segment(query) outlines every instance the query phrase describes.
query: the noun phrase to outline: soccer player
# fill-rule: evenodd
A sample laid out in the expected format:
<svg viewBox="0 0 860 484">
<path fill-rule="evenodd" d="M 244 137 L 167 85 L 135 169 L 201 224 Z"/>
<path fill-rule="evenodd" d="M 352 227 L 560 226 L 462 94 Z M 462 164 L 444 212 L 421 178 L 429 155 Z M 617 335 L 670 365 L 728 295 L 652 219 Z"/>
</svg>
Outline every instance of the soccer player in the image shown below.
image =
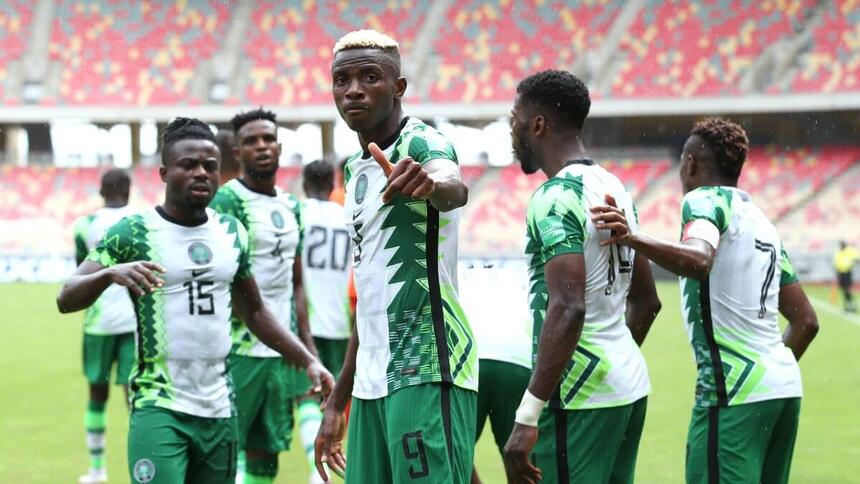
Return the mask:
<svg viewBox="0 0 860 484">
<path fill-rule="evenodd" d="M 111 368 L 116 364 L 115 384 L 122 385 L 127 394 L 127 382 L 134 358 L 134 332 L 136 324 L 131 300 L 125 288 L 118 285 L 111 285 L 104 292 L 84 313 L 83 357 L 84 373 L 89 384 L 89 400 L 84 420 L 87 446 L 90 454 L 89 471 L 79 479 L 79 484 L 93 484 L 107 482 L 107 474 L 105 464 L 105 437 L 106 419 L 105 410 L 108 397 Z M 77 265 L 83 263 L 89 252 L 97 246 L 107 230 L 121 219 L 132 212 L 128 206 L 130 183 L 129 175 L 123 170 L 113 169 L 105 172 L 101 179 L 100 194 L 104 200 L 104 207 L 89 215 L 82 217 L 75 223 L 74 232 Z"/>
<path fill-rule="evenodd" d="M 629 247 L 680 277 L 683 315 L 698 369 L 695 401 L 687 441 L 686 479 L 690 483 L 786 483 L 788 479 L 797 430 L 802 390 L 798 362 L 819 329 L 816 316 L 799 282 L 775 228 L 746 192 L 736 187 L 748 150 L 748 137 L 739 125 L 720 118 L 709 118 L 695 124 L 681 154 L 680 175 L 683 189 L 681 242 L 657 240 L 637 231 L 626 213 L 611 204 L 593 208 L 593 223 L 614 232 L 612 238 L 602 243 Z M 780 336 L 778 311 L 789 321 L 786 330 Z"/>
<path fill-rule="evenodd" d="M 495 442 L 501 454 L 514 425 L 514 415 L 531 376 L 531 358 L 532 322 L 527 302 L 528 296 L 527 279 L 524 268 L 504 268 L 488 266 L 471 266 L 459 272 L 459 284 L 461 303 L 475 334 L 479 360 L 479 388 L 477 404 L 476 443 L 480 436 L 488 418 Z M 477 484 L 481 482 L 476 467 L 473 471 L 472 483 Z"/>
<path fill-rule="evenodd" d="M 345 467 L 342 442 L 344 428 L 343 413 L 351 392 L 353 396 L 349 427 L 350 466 L 346 467 L 347 483 L 435 482 L 468 483 L 471 474 L 474 445 L 477 378 L 477 356 L 473 334 L 457 300 L 456 283 L 458 207 L 465 205 L 469 193 L 460 175 L 454 148 L 442 134 L 417 119 L 404 116 L 401 103 L 408 81 L 400 75 L 400 59 L 397 41 L 375 31 L 363 30 L 347 34 L 335 44 L 332 68 L 333 96 L 340 115 L 358 136 L 362 151 L 352 156 L 346 166 L 346 215 L 354 249 L 353 261 L 358 299 L 356 325 L 333 397 L 329 398 L 317 442 L 317 466 L 322 476 L 327 477 L 322 461 L 336 471 Z"/>
<path fill-rule="evenodd" d="M 303 229 L 305 240 L 303 254 L 303 279 L 306 286 L 309 324 L 319 356 L 324 365 L 337 376 L 341 371 L 353 321 L 353 317 L 348 290 L 351 274 L 350 268 L 351 240 L 346 228 L 343 207 L 330 199 L 334 184 L 335 170 L 332 164 L 324 160 L 317 160 L 303 167 L 303 188 L 307 197 L 302 207 Z M 321 418 L 318 401 L 307 399 L 298 408 L 300 433 L 313 468 L 314 454 L 313 443 L 319 429 Z M 318 473 L 312 472 L 312 479 Z"/>
<path fill-rule="evenodd" d="M 850 246 L 845 241 L 839 241 L 840 248 L 834 255 L 833 263 L 837 274 L 837 281 L 839 286 L 843 293 L 844 308 L 846 312 L 855 312 L 856 308 L 852 294 L 853 279 L 852 274 L 854 266 L 859 256 L 857 250 Z"/>
<path fill-rule="evenodd" d="M 292 321 L 296 321 L 295 331 L 311 353 L 316 354 L 308 326 L 302 277 L 300 204 L 298 199 L 275 186 L 281 151 L 277 136 L 277 121 L 275 113 L 261 109 L 235 115 L 232 121 L 236 141 L 234 154 L 243 167 L 243 175 L 222 185 L 211 204 L 213 210 L 236 217 L 247 230 L 250 249 L 250 270 L 259 286 L 263 301 L 285 331 L 291 331 Z M 294 398 L 308 391 L 307 385 L 299 391 L 295 386 L 299 380 L 278 353 L 255 337 L 246 323 L 235 315 L 232 319 L 232 348 L 229 359 L 229 367 L 235 391 L 239 433 L 239 449 L 245 452 L 245 482 L 249 484 L 273 482 L 278 470 L 278 453 L 289 449 L 293 431 L 293 414 Z"/>
<path fill-rule="evenodd" d="M 614 197 L 627 213 L 635 213 L 630 195 L 619 180 L 588 157 L 582 141 L 582 129 L 591 104 L 587 86 L 568 72 L 551 70 L 537 73 L 519 82 L 511 122 L 513 152 L 526 175 L 541 170 L 550 179 L 536 190 L 528 204 L 526 253 L 530 269 L 530 307 L 534 318 L 533 374 L 515 416 L 516 423 L 505 448 L 504 463 L 511 482 L 578 482 L 599 483 L 632 482 L 650 387 L 646 364 L 639 348 L 660 308 L 648 260 L 628 248 L 600 244 L 610 236 L 588 221 L 588 208 L 602 203 L 606 194 Z"/>
<path fill-rule="evenodd" d="M 247 232 L 236 218 L 206 208 L 218 187 L 220 154 L 209 126 L 195 119 L 177 118 L 167 126 L 163 136 L 161 178 L 167 183 L 164 204 L 125 218 L 109 229 L 104 239 L 62 288 L 57 301 L 60 312 L 77 311 L 90 305 L 113 283 L 127 287 L 132 296 L 137 322 L 137 352 L 130 380 L 132 410 L 128 440 L 129 473 L 134 483 L 234 483 L 237 433 L 230 379 L 227 375 L 226 360 L 231 345 L 229 320 L 231 307 L 259 339 L 305 370 L 317 389 L 324 391 L 334 382 L 331 376 L 295 336 L 284 330 L 264 304 L 251 271 Z"/>
</svg>

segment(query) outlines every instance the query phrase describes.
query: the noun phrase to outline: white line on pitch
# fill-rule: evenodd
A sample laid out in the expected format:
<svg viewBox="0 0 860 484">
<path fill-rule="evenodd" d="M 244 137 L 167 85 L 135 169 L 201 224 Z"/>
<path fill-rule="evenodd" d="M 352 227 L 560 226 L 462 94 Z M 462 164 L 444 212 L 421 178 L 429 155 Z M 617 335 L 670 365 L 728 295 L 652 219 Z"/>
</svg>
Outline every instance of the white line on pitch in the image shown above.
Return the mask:
<svg viewBox="0 0 860 484">
<path fill-rule="evenodd" d="M 860 318 L 857 314 L 847 313 L 841 308 L 837 306 L 816 297 L 808 296 L 810 300 L 816 308 L 824 311 L 832 315 L 840 317 L 845 320 L 860 326 Z"/>
</svg>

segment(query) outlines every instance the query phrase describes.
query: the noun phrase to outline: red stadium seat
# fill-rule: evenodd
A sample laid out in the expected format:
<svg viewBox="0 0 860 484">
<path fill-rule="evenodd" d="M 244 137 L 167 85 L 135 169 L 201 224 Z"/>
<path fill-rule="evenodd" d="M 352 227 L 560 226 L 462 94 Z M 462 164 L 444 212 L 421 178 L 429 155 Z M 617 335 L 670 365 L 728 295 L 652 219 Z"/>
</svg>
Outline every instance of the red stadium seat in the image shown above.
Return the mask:
<svg viewBox="0 0 860 484">
<path fill-rule="evenodd" d="M 30 34 L 33 18 L 33 2 L 22 0 L 8 0 L 0 3 L 0 47 L 0 85 L 0 100 L 5 105 L 13 105 L 20 102 L 16 93 L 4 93 L 9 63 L 20 60 L 27 50 L 27 45 L 30 40 Z"/>
</svg>

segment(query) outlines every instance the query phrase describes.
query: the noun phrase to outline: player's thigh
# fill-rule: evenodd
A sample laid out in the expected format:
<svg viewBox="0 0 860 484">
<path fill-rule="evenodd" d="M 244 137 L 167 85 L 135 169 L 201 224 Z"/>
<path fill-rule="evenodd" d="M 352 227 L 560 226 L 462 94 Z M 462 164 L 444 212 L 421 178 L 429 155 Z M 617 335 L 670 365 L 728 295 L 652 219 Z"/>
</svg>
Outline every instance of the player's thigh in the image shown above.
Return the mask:
<svg viewBox="0 0 860 484">
<path fill-rule="evenodd" d="M 513 429 L 515 414 L 524 393 L 527 388 L 531 373 L 527 368 L 510 363 L 488 360 L 482 360 L 481 365 L 483 377 L 483 365 L 489 363 L 491 371 L 490 375 L 490 381 L 494 388 L 493 397 L 491 404 L 490 419 L 496 444 L 501 453 Z"/>
<path fill-rule="evenodd" d="M 289 449 L 292 437 L 294 422 L 291 368 L 281 358 L 275 358 L 271 363 L 265 385 L 265 394 L 259 408 L 256 418 L 250 423 L 244 449 L 263 450 L 272 455 Z"/>
<path fill-rule="evenodd" d="M 687 482 L 704 484 L 721 483 L 756 483 L 760 482 L 765 453 L 772 429 L 772 423 L 774 419 L 773 405 L 767 401 L 727 407 L 694 408 L 688 435 L 688 447 L 686 467 Z"/>
<path fill-rule="evenodd" d="M 540 468 L 545 482 L 609 482 L 623 442 L 634 404 L 619 407 L 571 411 L 556 409 L 547 409 L 542 412 L 539 422 L 539 438 L 533 454 L 536 466 Z"/>
<path fill-rule="evenodd" d="M 115 383 L 119 385 L 127 385 L 129 378 L 135 359 L 135 342 L 134 333 L 125 333 L 116 336 L 115 358 L 117 363 L 116 370 L 116 379 Z"/>
<path fill-rule="evenodd" d="M 647 396 L 633 403 L 624 433 L 613 468 L 609 483 L 616 484 L 632 484 L 634 481 L 635 470 L 638 454 L 638 450 L 644 426 L 647 409 Z"/>
<path fill-rule="evenodd" d="M 767 450 L 762 473 L 762 484 L 783 484 L 788 482 L 798 428 L 801 398 L 790 398 L 782 400 L 783 407 L 774 424 Z"/>
<path fill-rule="evenodd" d="M 95 385 L 105 385 L 109 383 L 111 369 L 113 364 L 114 358 L 115 337 L 111 335 L 100 335 L 84 334 L 83 341 L 83 369 L 88 382 Z"/>
<path fill-rule="evenodd" d="M 347 484 L 380 483 L 392 482 L 391 470 L 385 428 L 385 398 L 369 400 L 353 398 L 350 411 L 347 448 L 348 458 L 345 480 Z"/>
<path fill-rule="evenodd" d="M 230 355 L 228 361 L 228 366 L 233 388 L 240 448 L 244 448 L 252 425 L 257 419 L 267 395 L 267 387 L 266 383 L 270 367 L 268 359 Z"/>
<path fill-rule="evenodd" d="M 184 482 L 189 460 L 189 428 L 176 413 L 163 409 L 152 407 L 136 409 L 131 413 L 127 445 L 129 473 L 132 483 L 171 484 Z"/>
<path fill-rule="evenodd" d="M 437 384 L 423 384 L 400 389 L 386 398 L 387 439 L 393 477 L 395 482 L 413 481 L 439 483 L 470 483 L 475 443 L 476 393 L 449 385 Z"/>
<path fill-rule="evenodd" d="M 191 436 L 192 444 L 187 475 L 185 482 L 189 484 L 234 484 L 236 477 L 237 445 L 237 429 L 236 418 L 197 418 L 195 424 L 195 433 Z"/>
</svg>

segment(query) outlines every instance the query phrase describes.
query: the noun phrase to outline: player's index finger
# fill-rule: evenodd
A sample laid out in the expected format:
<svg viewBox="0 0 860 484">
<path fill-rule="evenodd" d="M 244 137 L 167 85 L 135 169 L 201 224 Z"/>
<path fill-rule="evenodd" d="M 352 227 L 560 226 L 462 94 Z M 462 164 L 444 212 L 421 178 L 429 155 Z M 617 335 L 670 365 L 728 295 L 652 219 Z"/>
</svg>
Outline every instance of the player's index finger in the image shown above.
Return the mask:
<svg viewBox="0 0 860 484">
<path fill-rule="evenodd" d="M 376 143 L 372 142 L 368 144 L 368 150 L 372 156 L 383 170 L 385 176 L 388 177 L 393 170 L 393 166 L 388 159 L 384 152 L 380 149 Z"/>
<path fill-rule="evenodd" d="M 609 206 L 617 208 L 617 204 L 616 201 L 612 195 L 607 193 L 605 196 L 605 200 L 606 202 Z"/>
</svg>

